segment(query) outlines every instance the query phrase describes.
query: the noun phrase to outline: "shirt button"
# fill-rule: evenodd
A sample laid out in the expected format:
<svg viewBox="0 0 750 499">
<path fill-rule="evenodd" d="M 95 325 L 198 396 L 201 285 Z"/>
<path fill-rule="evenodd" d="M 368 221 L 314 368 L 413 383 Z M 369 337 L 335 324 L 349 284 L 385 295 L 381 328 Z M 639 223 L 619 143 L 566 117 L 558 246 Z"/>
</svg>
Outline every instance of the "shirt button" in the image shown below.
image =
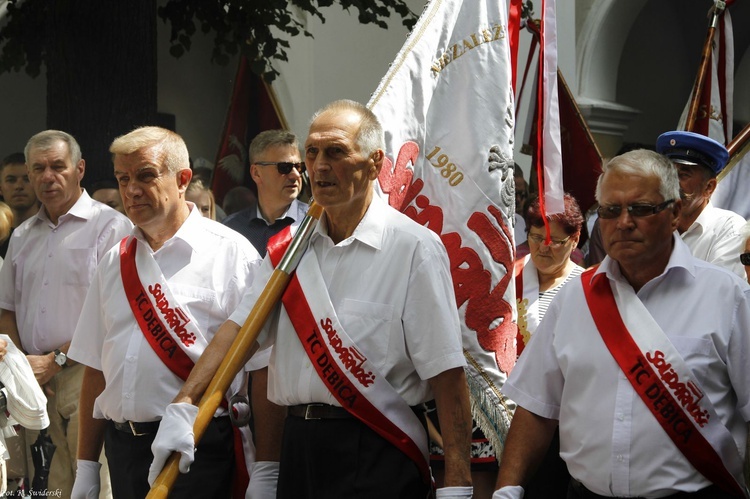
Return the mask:
<svg viewBox="0 0 750 499">
<path fill-rule="evenodd" d="M 46 308 L 43 307 L 41 310 L 41 313 L 46 313 Z"/>
<path fill-rule="evenodd" d="M 130 356 L 126 359 L 130 362 L 134 362 L 135 361 L 135 357 L 134 356 Z"/>
<path fill-rule="evenodd" d="M 131 398 L 131 394 L 130 393 L 126 393 L 125 396 L 126 399 L 130 399 Z"/>
<path fill-rule="evenodd" d="M 624 418 L 624 414 L 620 413 L 621 414 L 617 414 L 619 415 L 617 416 L 620 421 L 624 421 L 625 417 Z"/>
</svg>

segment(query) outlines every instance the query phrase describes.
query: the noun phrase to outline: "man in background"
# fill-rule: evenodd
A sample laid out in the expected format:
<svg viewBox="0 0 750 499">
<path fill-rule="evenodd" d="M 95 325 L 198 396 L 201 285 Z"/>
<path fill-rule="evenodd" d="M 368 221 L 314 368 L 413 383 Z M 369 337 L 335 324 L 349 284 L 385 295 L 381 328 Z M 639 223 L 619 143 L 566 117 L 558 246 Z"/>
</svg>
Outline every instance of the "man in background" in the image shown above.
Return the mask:
<svg viewBox="0 0 750 499">
<path fill-rule="evenodd" d="M 682 202 L 682 209 L 677 229 L 682 239 L 688 246 L 695 257 L 726 268 L 741 277 L 745 277 L 745 270 L 739 258 L 744 242 L 740 233 L 745 221 L 741 216 L 733 212 L 715 207 L 709 199 L 717 187 L 717 176 L 724 168 L 729 158 L 728 152 L 722 144 L 710 138 L 697 133 L 682 131 L 671 131 L 658 136 L 656 150 L 670 158 L 678 172 Z"/>
<path fill-rule="evenodd" d="M 301 222 L 307 211 L 308 206 L 297 199 L 302 187 L 302 175 L 305 170 L 305 165 L 300 159 L 298 142 L 295 135 L 285 130 L 269 130 L 260 133 L 254 138 L 249 147 L 250 174 L 257 188 L 257 203 L 226 218 L 222 223 L 246 236 L 263 257 L 266 253 L 266 246 L 270 238 L 287 226 Z"/>
<path fill-rule="evenodd" d="M 0 192 L 5 202 L 10 208 L 13 214 L 13 220 L 12 229 L 14 229 L 38 211 L 39 205 L 33 188 L 30 183 L 23 153 L 13 153 L 3 159 L 0 165 Z M 5 259 L 10 239 L 9 237 L 0 246 L 0 257 Z"/>
</svg>

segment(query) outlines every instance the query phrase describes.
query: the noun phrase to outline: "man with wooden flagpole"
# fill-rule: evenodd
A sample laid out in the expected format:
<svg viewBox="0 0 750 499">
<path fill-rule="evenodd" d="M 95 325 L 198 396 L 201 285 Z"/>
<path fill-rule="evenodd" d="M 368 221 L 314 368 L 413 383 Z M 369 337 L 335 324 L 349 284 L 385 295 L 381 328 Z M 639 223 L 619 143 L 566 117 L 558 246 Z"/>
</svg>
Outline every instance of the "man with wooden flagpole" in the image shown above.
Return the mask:
<svg viewBox="0 0 750 499">
<path fill-rule="evenodd" d="M 737 276 L 693 256 L 675 231 L 682 206 L 677 173 L 669 159 L 653 151 L 637 150 L 610 159 L 598 181 L 596 196 L 606 257 L 598 268 L 590 269 L 559 292 L 503 389 L 518 405 L 503 456 L 495 499 L 522 498 L 524 485 L 540 461 L 559 421 L 561 454 L 572 476 L 567 498 L 643 497 L 708 498 L 749 497 L 742 471 L 750 408 L 750 372 L 746 366 L 750 348 L 750 287 Z"/>
<path fill-rule="evenodd" d="M 279 464 L 264 463 L 261 472 L 251 474 L 251 488 L 256 475 L 270 478 L 255 497 L 303 498 L 324 497 L 427 497 L 432 487 L 427 458 L 427 439 L 422 404 L 434 397 L 445 431 L 443 437 L 446 450 L 446 488 L 438 490 L 438 497 L 472 497 L 469 457 L 471 421 L 459 327 L 445 248 L 436 235 L 394 210 L 376 196 L 373 187 L 384 160 L 382 128 L 374 115 L 362 105 L 351 101 L 335 101 L 314 114 L 305 146 L 305 158 L 315 201 L 325 210 L 284 296 L 259 337 L 261 345 L 273 345 L 269 368 L 268 398 L 273 402 L 288 407 Z M 269 250 L 254 287 L 211 344 L 170 408 L 190 407 L 201 397 L 263 288 L 261 284 L 283 256 L 291 231 L 286 230 L 270 242 Z M 156 436 L 154 452 L 157 457 L 188 450 L 194 445 L 192 437 L 174 441 Z M 191 436 L 192 422 L 168 416 L 161 423 Z M 278 472 L 278 491 L 273 479 Z"/>
<path fill-rule="evenodd" d="M 194 205 L 185 201 L 185 191 L 192 177 L 187 147 L 179 134 L 157 127 L 142 127 L 116 139 L 109 150 L 113 153 L 114 170 L 126 212 L 137 227 L 105 256 L 94 277 L 68 355 L 86 365 L 81 398 L 78 467 L 73 496 L 78 499 L 98 498 L 98 477 L 92 464 L 103 446 L 108 457 L 114 498 L 142 499 L 149 490 L 148 473 L 152 459 L 151 446 L 159 427 L 174 439 L 174 426 L 164 428 L 159 422 L 180 409 L 182 418 L 194 417 L 195 407 L 167 407 L 218 329 L 236 307 L 253 280 L 261 256 L 241 234 L 202 216 Z M 242 476 L 245 464 L 242 443 L 224 407 L 216 410 L 204 438 L 195 450 L 196 464 L 177 481 L 172 497 L 230 498 L 233 476 Z M 243 383 L 237 378 L 230 394 L 236 394 Z M 243 498 L 247 483 L 234 486 Z M 188 450 L 192 461 L 193 447 Z"/>
</svg>

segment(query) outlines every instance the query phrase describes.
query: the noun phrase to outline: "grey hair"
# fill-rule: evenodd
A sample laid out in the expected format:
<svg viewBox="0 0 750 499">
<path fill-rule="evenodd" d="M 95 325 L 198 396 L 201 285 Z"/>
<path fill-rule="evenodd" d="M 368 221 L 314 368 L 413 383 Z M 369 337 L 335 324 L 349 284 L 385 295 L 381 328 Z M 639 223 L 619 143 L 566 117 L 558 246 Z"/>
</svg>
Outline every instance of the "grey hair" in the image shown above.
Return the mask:
<svg viewBox="0 0 750 499">
<path fill-rule="evenodd" d="M 642 176 L 656 177 L 659 181 L 659 192 L 665 200 L 674 199 L 680 199 L 680 191 L 678 174 L 670 159 L 663 155 L 646 149 L 636 149 L 615 157 L 606 162 L 603 167 L 603 173 L 598 179 L 595 194 L 596 200 L 601 203 L 601 187 L 604 176 L 610 171 Z"/>
<path fill-rule="evenodd" d="M 287 130 L 280 130 L 267 130 L 259 133 L 251 142 L 249 146 L 249 161 L 252 165 L 256 159 L 267 149 L 271 147 L 282 146 L 289 146 L 299 151 L 299 145 L 297 137 L 291 132 Z"/>
<path fill-rule="evenodd" d="M 176 174 L 185 169 L 190 169 L 190 161 L 187 147 L 181 136 L 176 133 L 166 129 L 154 126 L 144 126 L 114 139 L 108 151 L 114 155 L 128 155 L 145 148 L 157 148 L 162 156 L 163 163 L 171 173 Z"/>
<path fill-rule="evenodd" d="M 312 117 L 310 121 L 310 126 L 320 116 L 325 113 L 331 111 L 352 111 L 356 113 L 360 116 L 360 126 L 357 132 L 356 142 L 363 154 L 368 157 L 376 151 L 385 149 L 385 140 L 383 128 L 375 114 L 365 106 L 355 101 L 343 99 L 335 101 L 328 104 L 317 111 Z"/>
<path fill-rule="evenodd" d="M 32 150 L 49 151 L 57 142 L 62 142 L 66 144 L 68 148 L 68 154 L 74 166 L 77 165 L 82 158 L 82 154 L 79 144 L 73 136 L 65 132 L 57 130 L 46 130 L 36 134 L 29 139 L 24 149 L 24 155 L 27 165 L 29 162 L 29 157 Z"/>
</svg>

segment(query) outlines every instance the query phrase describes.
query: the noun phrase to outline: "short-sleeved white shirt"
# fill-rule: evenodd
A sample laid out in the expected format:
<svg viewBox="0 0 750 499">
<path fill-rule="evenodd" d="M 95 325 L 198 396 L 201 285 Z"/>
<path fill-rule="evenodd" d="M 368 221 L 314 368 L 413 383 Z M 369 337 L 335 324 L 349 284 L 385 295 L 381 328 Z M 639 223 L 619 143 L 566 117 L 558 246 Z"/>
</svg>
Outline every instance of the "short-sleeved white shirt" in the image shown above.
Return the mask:
<svg viewBox="0 0 750 499">
<path fill-rule="evenodd" d="M 733 212 L 715 207 L 710 201 L 691 226 L 681 235 L 682 239 L 688 246 L 695 257 L 728 269 L 746 280 L 745 270 L 738 256 L 744 251 L 745 242 L 741 234 L 742 227 L 747 223 L 741 216 Z"/>
<path fill-rule="evenodd" d="M 682 491 L 696 491 L 710 484 L 683 456 L 636 393 L 609 352 L 593 322 L 582 290 L 581 277 L 564 286 L 553 301 L 502 390 L 506 395 L 531 412 L 560 422 L 560 449 L 571 475 L 595 493 L 615 496 L 660 497 Z M 750 419 L 750 286 L 727 270 L 694 258 L 679 237 L 674 236 L 674 248 L 664 273 L 645 284 L 636 294 L 690 367 L 744 456 L 747 431 L 746 422 Z M 610 279 L 627 283 L 620 273 L 618 264 L 606 257 L 597 271 Z"/>
<path fill-rule="evenodd" d="M 121 278 L 118 245 L 106 255 L 97 271 L 89 292 L 68 354 L 72 359 L 103 372 L 106 382 L 105 389 L 95 402 L 94 417 L 122 421 L 146 422 L 160 419 L 165 409 L 183 385 L 183 381 L 167 368 L 152 349 L 138 325 L 128 304 Z M 251 282 L 261 260 L 257 251 L 243 236 L 219 223 L 202 217 L 191 203 L 190 215 L 174 236 L 152 254 L 179 303 L 195 320 L 204 335 L 209 341 L 235 308 Z M 152 251 L 137 227 L 133 232 L 139 244 Z"/>
<path fill-rule="evenodd" d="M 460 329 L 447 252 L 436 234 L 393 209 L 376 196 L 352 236 L 335 245 L 327 234 L 324 214 L 311 238 L 310 246 L 302 259 L 313 258 L 321 270 L 332 304 L 345 331 L 407 403 L 416 405 L 432 398 L 428 379 L 448 369 L 465 366 Z M 280 405 L 292 405 L 317 402 L 339 405 L 320 380 L 301 345 L 282 305 L 270 319 L 259 340 L 273 346 L 269 367 L 268 399 Z M 230 319 L 240 324 L 245 320 L 261 290 L 257 285 L 251 291 Z M 262 276 L 255 282 L 262 286 L 273 269 L 267 256 L 261 268 Z"/>
<path fill-rule="evenodd" d="M 124 215 L 93 199 L 84 191 L 69 212 L 59 217 L 57 226 L 51 222 L 43 208 L 13 231 L 5 263 L 0 271 L 0 308 L 15 312 L 17 325 L 23 349 L 30 354 L 42 354 L 52 351 L 71 340 L 86 294 L 99 262 L 113 245 L 132 230 L 133 225 Z"/>
</svg>

